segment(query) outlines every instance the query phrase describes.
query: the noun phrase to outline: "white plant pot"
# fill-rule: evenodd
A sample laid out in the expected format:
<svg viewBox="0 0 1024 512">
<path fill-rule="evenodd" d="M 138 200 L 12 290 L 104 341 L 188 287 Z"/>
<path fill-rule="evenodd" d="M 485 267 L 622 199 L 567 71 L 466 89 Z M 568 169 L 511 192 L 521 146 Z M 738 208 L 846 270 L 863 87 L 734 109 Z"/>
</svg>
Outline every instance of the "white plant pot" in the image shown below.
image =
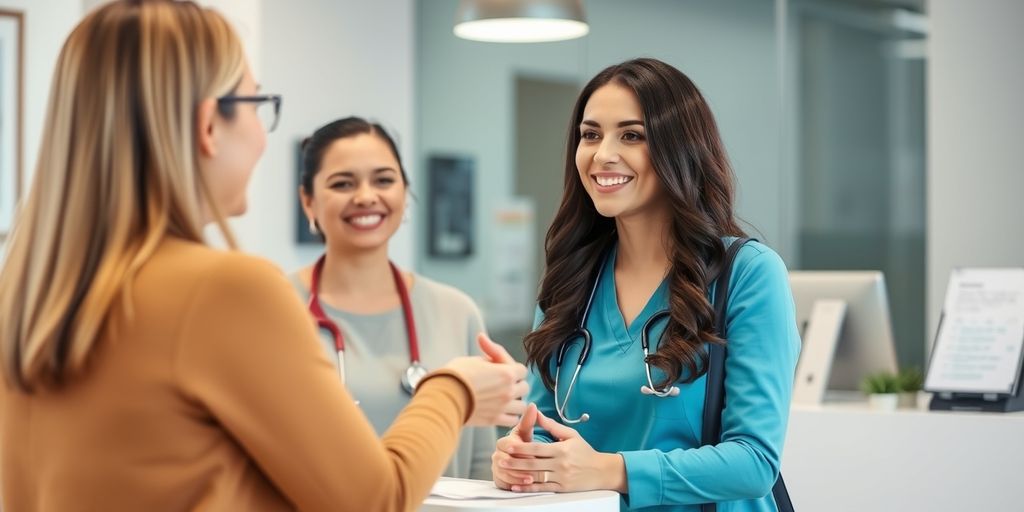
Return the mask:
<svg viewBox="0 0 1024 512">
<path fill-rule="evenodd" d="M 869 405 L 872 409 L 882 411 L 895 411 L 899 402 L 899 394 L 895 393 L 878 393 L 869 395 Z"/>
</svg>

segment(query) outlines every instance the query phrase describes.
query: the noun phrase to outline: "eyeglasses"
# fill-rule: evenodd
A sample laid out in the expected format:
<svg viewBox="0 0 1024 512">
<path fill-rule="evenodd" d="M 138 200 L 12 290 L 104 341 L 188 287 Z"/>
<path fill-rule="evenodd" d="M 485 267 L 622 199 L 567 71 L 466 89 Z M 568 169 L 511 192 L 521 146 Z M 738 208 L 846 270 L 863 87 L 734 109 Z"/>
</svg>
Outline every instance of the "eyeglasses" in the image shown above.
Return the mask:
<svg viewBox="0 0 1024 512">
<path fill-rule="evenodd" d="M 255 103 L 257 108 L 257 114 L 266 130 L 270 132 L 276 128 L 279 118 L 282 96 L 279 94 L 268 94 L 264 95 L 231 95 L 223 96 L 217 99 L 219 107 L 227 104 L 240 102 L 251 103 Z"/>
</svg>

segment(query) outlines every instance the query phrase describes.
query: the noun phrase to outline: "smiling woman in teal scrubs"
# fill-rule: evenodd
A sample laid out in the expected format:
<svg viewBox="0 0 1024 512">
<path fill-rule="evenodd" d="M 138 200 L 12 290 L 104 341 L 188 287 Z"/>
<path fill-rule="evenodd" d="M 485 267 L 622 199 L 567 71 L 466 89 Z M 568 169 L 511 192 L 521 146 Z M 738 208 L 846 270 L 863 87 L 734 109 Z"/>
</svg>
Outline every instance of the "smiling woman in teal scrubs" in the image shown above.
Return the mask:
<svg viewBox="0 0 1024 512">
<path fill-rule="evenodd" d="M 574 108 L 568 142 L 563 200 L 545 241 L 547 270 L 541 286 L 537 327 L 524 341 L 531 369 L 531 407 L 510 435 L 501 439 L 491 461 L 496 485 L 516 491 L 573 491 L 609 489 L 622 493 L 624 510 L 697 511 L 702 503 L 716 502 L 720 511 L 776 511 L 771 489 L 778 476 L 799 342 L 786 267 L 778 255 L 762 243 L 750 242 L 740 248 L 733 265 L 726 314 L 728 340 L 719 340 L 713 323 L 713 283 L 730 242 L 745 235 L 733 217 L 733 173 L 708 105 L 695 85 L 678 70 L 656 59 L 637 59 L 604 69 L 583 90 Z M 726 342 L 725 402 L 720 443 L 701 447 L 707 344 Z M 582 320 L 591 336 L 590 351 L 576 373 L 583 342 L 578 329 Z M 645 324 L 661 311 L 668 312 L 649 324 L 649 381 L 643 347 Z M 562 346 L 566 348 L 561 366 L 556 363 Z"/>
</svg>

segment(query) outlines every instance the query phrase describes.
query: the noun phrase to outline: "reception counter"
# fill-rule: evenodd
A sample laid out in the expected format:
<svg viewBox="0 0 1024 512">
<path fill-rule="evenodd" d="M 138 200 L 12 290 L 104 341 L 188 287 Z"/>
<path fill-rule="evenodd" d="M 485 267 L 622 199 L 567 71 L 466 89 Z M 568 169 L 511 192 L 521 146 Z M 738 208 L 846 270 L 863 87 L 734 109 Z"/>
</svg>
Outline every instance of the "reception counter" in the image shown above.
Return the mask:
<svg viewBox="0 0 1024 512">
<path fill-rule="evenodd" d="M 962 511 L 967 510 L 1024 511 L 1024 413 L 984 413 L 905 410 L 882 412 L 869 409 L 865 403 L 816 406 L 794 406 L 791 412 L 782 468 L 795 508 L 806 511 Z"/>
</svg>

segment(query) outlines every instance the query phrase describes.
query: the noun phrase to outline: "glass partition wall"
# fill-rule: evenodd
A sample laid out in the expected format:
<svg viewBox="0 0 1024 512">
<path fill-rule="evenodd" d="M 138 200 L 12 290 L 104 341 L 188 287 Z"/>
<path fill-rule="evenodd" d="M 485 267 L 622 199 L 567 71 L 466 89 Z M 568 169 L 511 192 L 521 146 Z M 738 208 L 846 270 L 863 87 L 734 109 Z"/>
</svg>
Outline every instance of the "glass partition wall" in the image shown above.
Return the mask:
<svg viewBox="0 0 1024 512">
<path fill-rule="evenodd" d="M 925 272 L 925 236 L 924 87 L 926 19 L 919 2 L 804 0 L 790 2 L 789 33 L 793 103 L 789 114 L 794 123 L 794 166 L 797 186 L 795 191 L 797 251 L 791 265 L 804 269 L 841 270 L 880 270 L 885 274 L 897 353 L 901 366 L 921 366 L 926 338 L 924 304 Z"/>
</svg>

